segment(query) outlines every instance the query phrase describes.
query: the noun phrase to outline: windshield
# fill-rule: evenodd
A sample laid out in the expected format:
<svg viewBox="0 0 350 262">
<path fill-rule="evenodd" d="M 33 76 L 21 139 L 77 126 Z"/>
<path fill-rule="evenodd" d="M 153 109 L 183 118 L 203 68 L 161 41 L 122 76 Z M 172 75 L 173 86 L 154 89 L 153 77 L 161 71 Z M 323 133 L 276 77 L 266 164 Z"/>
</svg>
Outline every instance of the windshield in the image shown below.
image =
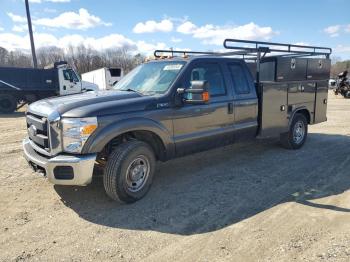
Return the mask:
<svg viewBox="0 0 350 262">
<path fill-rule="evenodd" d="M 139 92 L 146 95 L 153 94 L 162 94 L 166 92 L 178 74 L 185 63 L 184 61 L 162 61 L 160 62 L 151 62 L 143 64 L 137 67 L 129 73 L 116 84 L 113 88 L 117 90 L 126 90 Z"/>
</svg>

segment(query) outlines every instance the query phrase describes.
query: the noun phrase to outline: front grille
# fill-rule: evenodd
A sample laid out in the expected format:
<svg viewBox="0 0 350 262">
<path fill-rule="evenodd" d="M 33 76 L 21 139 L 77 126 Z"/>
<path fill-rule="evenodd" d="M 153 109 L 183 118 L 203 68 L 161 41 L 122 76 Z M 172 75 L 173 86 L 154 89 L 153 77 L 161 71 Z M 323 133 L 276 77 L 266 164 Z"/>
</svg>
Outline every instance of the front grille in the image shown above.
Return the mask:
<svg viewBox="0 0 350 262">
<path fill-rule="evenodd" d="M 50 145 L 49 134 L 48 129 L 49 127 L 47 118 L 30 112 L 27 112 L 27 116 L 26 117 L 28 133 L 30 140 L 38 147 L 48 152 L 50 151 Z"/>
</svg>

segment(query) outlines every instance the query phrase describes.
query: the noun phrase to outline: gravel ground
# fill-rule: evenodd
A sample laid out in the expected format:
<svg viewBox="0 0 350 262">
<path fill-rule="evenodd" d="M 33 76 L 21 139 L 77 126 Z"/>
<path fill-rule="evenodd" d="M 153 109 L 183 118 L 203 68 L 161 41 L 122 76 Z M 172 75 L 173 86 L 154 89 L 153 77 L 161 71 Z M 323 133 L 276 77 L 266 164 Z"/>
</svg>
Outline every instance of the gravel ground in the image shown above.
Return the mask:
<svg viewBox="0 0 350 262">
<path fill-rule="evenodd" d="M 100 177 L 87 187 L 70 187 L 54 186 L 41 177 L 32 173 L 22 156 L 21 141 L 25 134 L 24 113 L 0 117 L 0 261 L 85 261 L 96 260 L 133 261 L 318 261 L 350 261 L 350 101 L 330 94 L 328 116 L 328 122 L 310 127 L 308 141 L 300 151 L 290 151 L 280 148 L 276 141 L 254 141 L 205 152 L 159 164 L 158 171 L 150 192 L 143 200 L 131 205 L 124 205 L 113 202 L 105 195 Z"/>
</svg>

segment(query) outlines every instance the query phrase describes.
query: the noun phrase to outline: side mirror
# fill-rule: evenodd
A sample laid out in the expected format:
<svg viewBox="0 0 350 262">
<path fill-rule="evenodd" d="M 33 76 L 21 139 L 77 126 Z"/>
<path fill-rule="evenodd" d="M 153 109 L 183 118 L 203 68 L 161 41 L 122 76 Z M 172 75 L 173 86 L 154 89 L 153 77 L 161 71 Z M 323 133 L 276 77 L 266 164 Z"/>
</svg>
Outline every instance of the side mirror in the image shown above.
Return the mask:
<svg viewBox="0 0 350 262">
<path fill-rule="evenodd" d="M 208 103 L 210 99 L 209 90 L 209 82 L 207 81 L 191 81 L 191 85 L 190 88 L 185 89 L 183 88 L 179 88 L 177 89 L 177 93 L 183 96 L 183 102 L 187 104 L 204 104 Z"/>
</svg>

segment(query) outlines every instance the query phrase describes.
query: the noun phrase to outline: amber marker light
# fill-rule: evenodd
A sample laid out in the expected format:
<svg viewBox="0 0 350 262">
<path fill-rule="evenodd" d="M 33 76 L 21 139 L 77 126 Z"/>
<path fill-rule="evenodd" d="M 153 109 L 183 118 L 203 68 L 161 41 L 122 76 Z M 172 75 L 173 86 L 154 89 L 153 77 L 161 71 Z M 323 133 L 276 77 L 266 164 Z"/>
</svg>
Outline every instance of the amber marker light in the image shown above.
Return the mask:
<svg viewBox="0 0 350 262">
<path fill-rule="evenodd" d="M 202 99 L 204 102 L 208 102 L 210 97 L 209 93 L 210 92 L 206 91 L 202 93 Z"/>
<path fill-rule="evenodd" d="M 97 127 L 97 125 L 93 124 L 89 124 L 91 125 L 87 125 L 82 128 L 81 133 L 83 135 L 89 135 L 93 133 Z"/>
</svg>

